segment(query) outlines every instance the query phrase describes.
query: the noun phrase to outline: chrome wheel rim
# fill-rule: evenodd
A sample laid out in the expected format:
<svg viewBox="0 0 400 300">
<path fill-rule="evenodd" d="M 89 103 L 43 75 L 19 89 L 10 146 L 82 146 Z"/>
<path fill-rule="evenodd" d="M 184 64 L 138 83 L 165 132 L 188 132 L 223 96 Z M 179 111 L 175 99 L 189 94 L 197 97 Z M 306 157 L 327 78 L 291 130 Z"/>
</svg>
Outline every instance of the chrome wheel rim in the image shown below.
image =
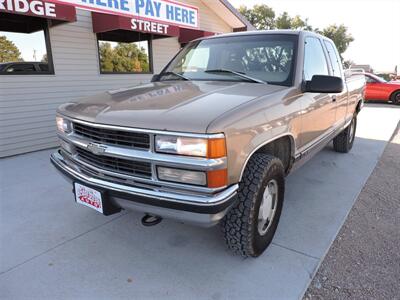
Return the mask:
<svg viewBox="0 0 400 300">
<path fill-rule="evenodd" d="M 276 180 L 272 178 L 268 183 L 264 191 L 262 201 L 260 205 L 258 216 L 258 231 L 260 235 L 265 235 L 268 231 L 274 219 L 277 207 L 278 193 L 278 184 Z"/>
<path fill-rule="evenodd" d="M 352 143 L 354 139 L 355 135 L 355 125 L 354 118 L 351 122 L 350 126 L 349 135 L 349 143 Z"/>
</svg>

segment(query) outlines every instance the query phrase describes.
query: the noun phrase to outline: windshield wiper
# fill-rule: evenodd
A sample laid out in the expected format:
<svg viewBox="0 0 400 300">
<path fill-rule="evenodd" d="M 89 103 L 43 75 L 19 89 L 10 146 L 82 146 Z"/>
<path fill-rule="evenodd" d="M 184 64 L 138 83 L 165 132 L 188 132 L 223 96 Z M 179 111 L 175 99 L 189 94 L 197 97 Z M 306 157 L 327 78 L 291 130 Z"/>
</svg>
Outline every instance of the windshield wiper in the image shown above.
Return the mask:
<svg viewBox="0 0 400 300">
<path fill-rule="evenodd" d="M 171 75 L 177 76 L 178 77 L 182 79 L 183 80 L 190 81 L 190 79 L 178 73 L 171 71 L 166 71 L 168 72 L 164 72 L 160 74 L 160 77 Z"/>
<path fill-rule="evenodd" d="M 263 80 L 252 77 L 249 76 L 243 73 L 234 71 L 233 70 L 223 69 L 208 69 L 210 70 L 206 70 L 203 72 L 210 73 L 228 73 L 233 74 L 246 79 L 253 82 L 266 84 L 268 82 L 263 81 Z"/>
</svg>

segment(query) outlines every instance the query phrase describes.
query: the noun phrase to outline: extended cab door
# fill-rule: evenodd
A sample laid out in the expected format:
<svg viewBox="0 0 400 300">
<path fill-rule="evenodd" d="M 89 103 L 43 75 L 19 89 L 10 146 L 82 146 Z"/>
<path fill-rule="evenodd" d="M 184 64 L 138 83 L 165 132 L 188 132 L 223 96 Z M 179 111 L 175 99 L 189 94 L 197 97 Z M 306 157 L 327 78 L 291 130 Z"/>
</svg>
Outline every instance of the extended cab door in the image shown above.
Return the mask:
<svg viewBox="0 0 400 300">
<path fill-rule="evenodd" d="M 301 141 L 302 148 L 305 149 L 317 142 L 332 131 L 335 123 L 336 115 L 336 104 L 330 94 L 305 92 L 301 98 L 303 108 Z M 319 38 L 312 36 L 305 37 L 303 76 L 303 81 L 310 81 L 314 75 L 329 75 L 328 63 L 327 58 L 323 49 L 322 42 Z"/>
<path fill-rule="evenodd" d="M 344 88 L 342 93 L 334 94 L 331 95 L 333 101 L 336 99 L 336 121 L 335 128 L 342 126 L 346 122 L 346 118 L 347 114 L 349 98 L 347 85 L 344 76 L 340 57 L 337 51 L 336 47 L 332 42 L 328 40 L 324 40 L 324 44 L 328 53 L 330 70 L 331 75 L 342 78 L 344 84 Z"/>
</svg>

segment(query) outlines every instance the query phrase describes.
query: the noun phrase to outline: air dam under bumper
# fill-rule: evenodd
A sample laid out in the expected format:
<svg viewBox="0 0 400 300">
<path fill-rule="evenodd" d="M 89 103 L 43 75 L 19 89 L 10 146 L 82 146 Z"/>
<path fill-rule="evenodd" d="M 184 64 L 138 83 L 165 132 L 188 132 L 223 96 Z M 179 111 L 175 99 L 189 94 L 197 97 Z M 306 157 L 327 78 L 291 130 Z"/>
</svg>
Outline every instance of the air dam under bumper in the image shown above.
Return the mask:
<svg viewBox="0 0 400 300">
<path fill-rule="evenodd" d="M 238 185 L 234 185 L 216 194 L 206 195 L 174 193 L 140 188 L 107 181 L 88 176 L 80 171 L 78 166 L 71 166 L 58 151 L 51 155 L 50 159 L 54 166 L 71 182 L 77 181 L 94 188 L 107 191 L 108 197 L 113 204 L 125 209 L 137 211 L 156 215 L 202 226 L 209 227 L 218 223 L 225 215 L 236 200 Z"/>
</svg>

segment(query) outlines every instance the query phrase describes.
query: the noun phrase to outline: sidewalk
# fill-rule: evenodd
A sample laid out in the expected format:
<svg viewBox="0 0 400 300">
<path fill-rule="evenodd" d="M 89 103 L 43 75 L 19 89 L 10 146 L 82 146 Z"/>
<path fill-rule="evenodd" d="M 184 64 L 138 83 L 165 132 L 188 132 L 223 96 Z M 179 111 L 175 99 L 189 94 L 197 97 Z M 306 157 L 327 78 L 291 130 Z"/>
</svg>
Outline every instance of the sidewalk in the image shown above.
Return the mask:
<svg viewBox="0 0 400 300">
<path fill-rule="evenodd" d="M 397 129 L 380 160 L 367 182 L 339 234 L 334 242 L 305 295 L 304 299 L 400 299 L 400 180 L 400 122 Z"/>
</svg>

